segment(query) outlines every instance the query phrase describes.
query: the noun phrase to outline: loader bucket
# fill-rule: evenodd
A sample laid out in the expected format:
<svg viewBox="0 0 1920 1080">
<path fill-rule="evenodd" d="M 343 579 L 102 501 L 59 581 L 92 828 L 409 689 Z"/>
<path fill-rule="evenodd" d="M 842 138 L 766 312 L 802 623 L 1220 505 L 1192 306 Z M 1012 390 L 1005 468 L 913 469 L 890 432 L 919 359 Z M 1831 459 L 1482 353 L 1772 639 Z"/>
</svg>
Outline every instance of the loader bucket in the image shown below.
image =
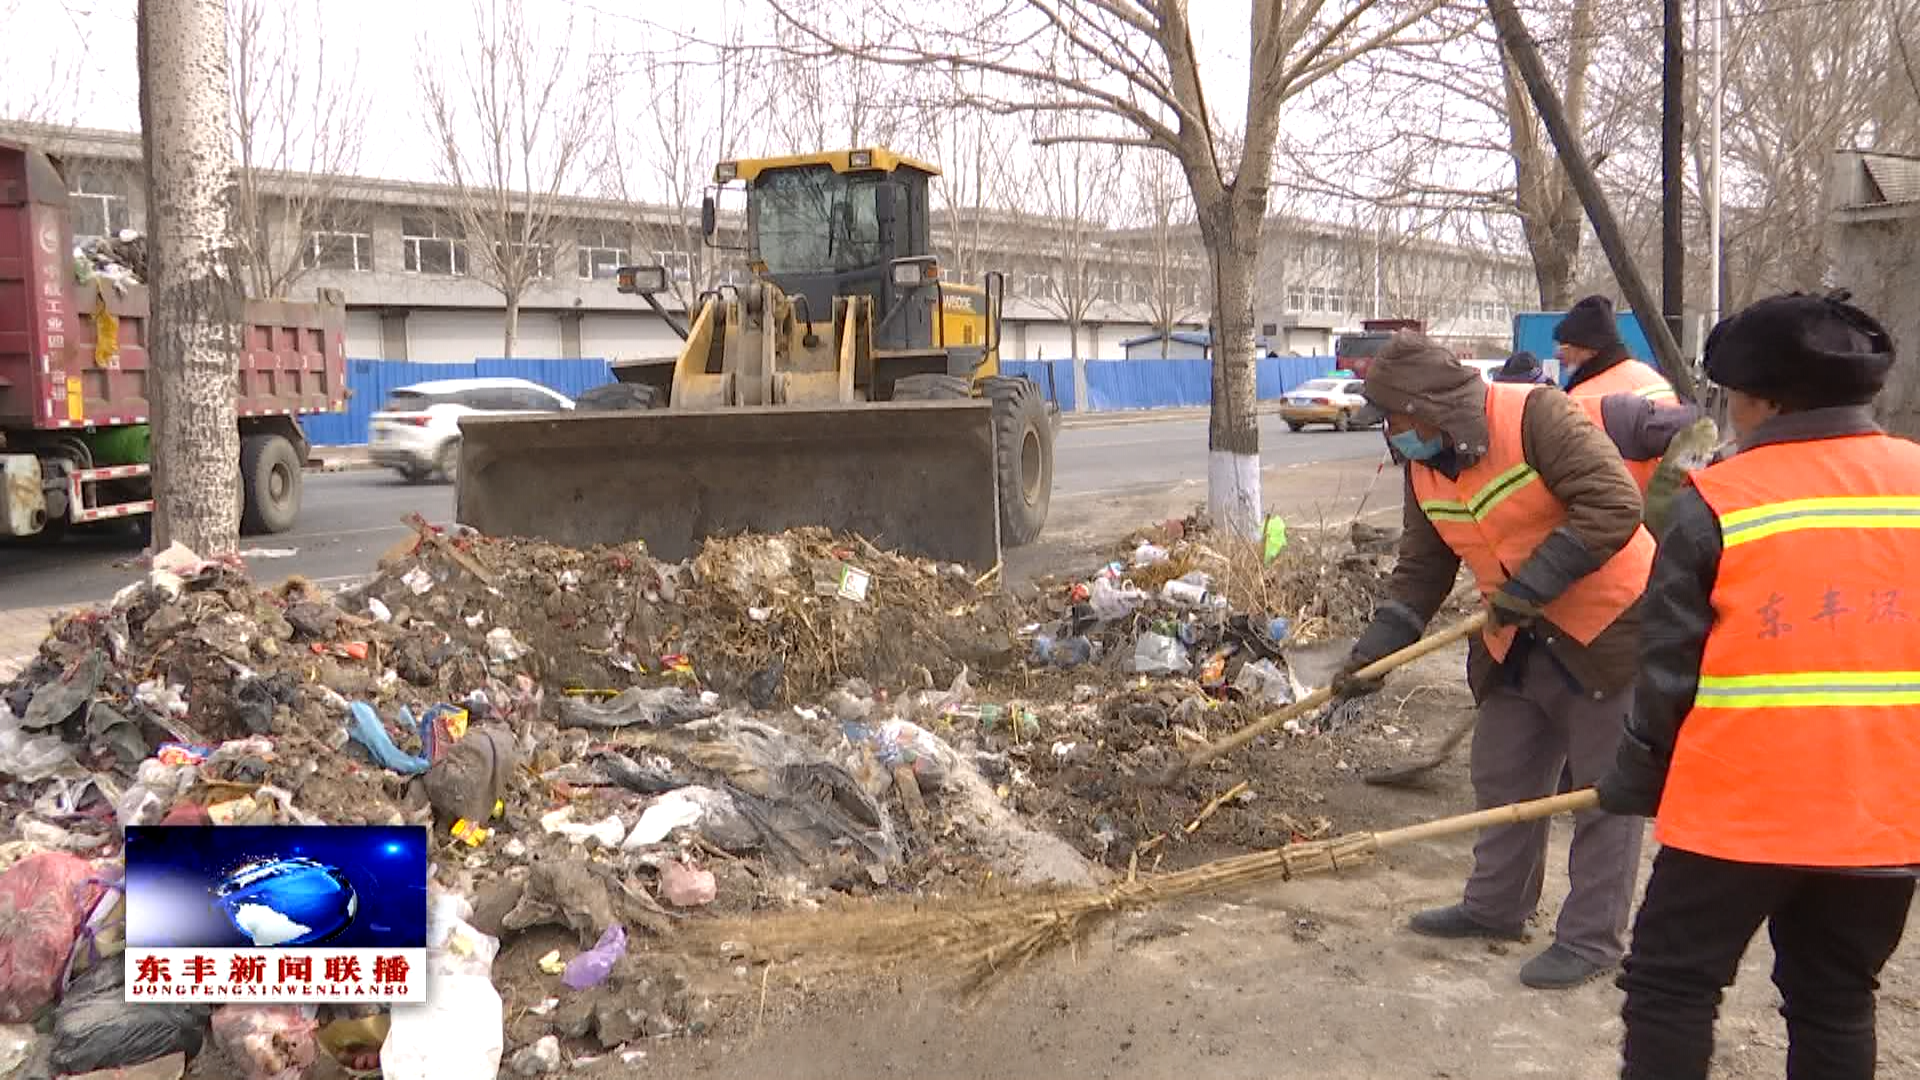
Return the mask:
<svg viewBox="0 0 1920 1080">
<path fill-rule="evenodd" d="M 995 566 L 1000 553 L 990 404 L 973 400 L 821 406 L 744 407 L 710 411 L 664 410 L 462 419 L 456 519 L 488 535 L 538 538 L 576 547 L 643 539 L 656 557 L 677 561 L 694 555 L 705 537 L 749 531 L 770 533 L 809 525 L 856 533 L 883 547 L 980 568 Z"/>
</svg>

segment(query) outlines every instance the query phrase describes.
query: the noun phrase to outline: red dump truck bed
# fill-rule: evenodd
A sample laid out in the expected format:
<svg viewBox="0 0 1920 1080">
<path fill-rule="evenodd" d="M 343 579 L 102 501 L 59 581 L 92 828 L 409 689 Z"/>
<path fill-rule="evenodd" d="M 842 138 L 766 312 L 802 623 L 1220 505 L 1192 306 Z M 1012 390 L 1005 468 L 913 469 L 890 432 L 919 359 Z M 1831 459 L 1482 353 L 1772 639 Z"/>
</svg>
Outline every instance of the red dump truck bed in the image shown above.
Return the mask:
<svg viewBox="0 0 1920 1080">
<path fill-rule="evenodd" d="M 102 427 L 146 423 L 149 413 L 147 336 L 149 307 L 146 288 L 130 285 L 123 292 L 105 280 L 76 286 L 67 187 L 47 156 L 32 148 L 0 143 L 0 431 Z M 326 292 L 317 303 L 249 300 L 245 309 L 237 404 L 239 417 L 284 417 L 345 408 L 345 308 L 337 292 Z M 117 347 L 98 348 L 96 312 L 110 313 L 117 321 Z"/>
</svg>

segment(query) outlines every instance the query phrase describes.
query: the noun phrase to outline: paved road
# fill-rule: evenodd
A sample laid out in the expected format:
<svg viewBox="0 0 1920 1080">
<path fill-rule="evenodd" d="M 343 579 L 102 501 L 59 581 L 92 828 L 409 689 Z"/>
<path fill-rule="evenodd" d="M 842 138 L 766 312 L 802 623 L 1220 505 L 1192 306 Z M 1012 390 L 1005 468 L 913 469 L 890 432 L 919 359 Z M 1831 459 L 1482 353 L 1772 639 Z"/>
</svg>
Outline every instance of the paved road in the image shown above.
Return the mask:
<svg viewBox="0 0 1920 1080">
<path fill-rule="evenodd" d="M 412 485 L 383 470 L 308 475 L 302 516 L 292 532 L 277 536 L 247 538 L 242 551 L 258 552 L 247 559 L 259 581 L 274 581 L 296 573 L 325 584 L 368 574 L 381 554 L 407 534 L 399 519 L 416 510 L 435 523 L 448 521 L 453 509 L 452 489 L 444 485 Z M 1116 495 L 1206 478 L 1206 422 L 1183 419 L 1064 430 L 1056 447 L 1056 497 Z M 0 609 L 86 603 L 105 598 L 140 574 L 128 563 L 141 553 L 130 530 L 102 535 L 76 535 L 55 549 L 0 545 Z M 1273 417 L 1264 417 L 1262 431 L 1264 465 L 1272 466 L 1369 457 L 1383 452 L 1378 431 L 1337 434 L 1321 430 L 1292 434 Z M 291 557 L 270 557 L 270 551 L 293 549 Z"/>
</svg>

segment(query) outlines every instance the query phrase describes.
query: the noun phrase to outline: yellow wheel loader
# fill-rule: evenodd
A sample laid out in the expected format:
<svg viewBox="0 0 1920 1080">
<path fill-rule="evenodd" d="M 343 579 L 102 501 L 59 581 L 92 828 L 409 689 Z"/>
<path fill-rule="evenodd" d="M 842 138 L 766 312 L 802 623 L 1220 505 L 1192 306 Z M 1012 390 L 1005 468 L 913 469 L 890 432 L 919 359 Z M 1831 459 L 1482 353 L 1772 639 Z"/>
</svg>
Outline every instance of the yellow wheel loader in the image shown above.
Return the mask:
<svg viewBox="0 0 1920 1080">
<path fill-rule="evenodd" d="M 1059 413 L 1033 381 L 999 373 L 1003 273 L 987 273 L 980 288 L 945 281 L 930 247 L 930 182 L 937 168 L 875 148 L 721 163 L 714 174 L 718 186 L 745 185 L 747 253 L 755 280 L 700 296 L 685 323 L 656 299 L 669 285 L 662 266 L 620 267 L 619 291 L 642 297 L 685 341 L 677 357 L 614 363 L 618 383 L 585 392 L 573 414 L 463 419 L 456 516 L 486 534 L 538 537 L 575 545 L 643 539 L 660 558 L 687 558 L 708 535 L 820 525 L 861 534 L 881 545 L 976 566 L 993 566 L 1002 547 L 1031 543 L 1046 524 Z M 718 213 L 711 194 L 702 205 L 703 232 L 714 243 Z"/>
</svg>

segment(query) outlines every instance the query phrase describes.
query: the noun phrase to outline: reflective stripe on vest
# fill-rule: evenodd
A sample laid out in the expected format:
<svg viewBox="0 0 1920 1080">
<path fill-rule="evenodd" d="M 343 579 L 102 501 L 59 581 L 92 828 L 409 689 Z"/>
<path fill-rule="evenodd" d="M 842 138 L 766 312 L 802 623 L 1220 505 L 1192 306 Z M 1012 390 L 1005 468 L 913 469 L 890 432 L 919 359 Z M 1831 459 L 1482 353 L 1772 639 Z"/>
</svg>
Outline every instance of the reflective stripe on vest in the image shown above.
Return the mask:
<svg viewBox="0 0 1920 1080">
<path fill-rule="evenodd" d="M 1436 531 L 1472 571 L 1483 596 L 1490 596 L 1522 566 L 1549 534 L 1565 523 L 1567 511 L 1524 457 L 1523 420 L 1527 396 L 1542 387 L 1519 384 L 1491 384 L 1487 391 L 1488 452 L 1455 479 L 1417 462 L 1408 466 L 1416 500 Z M 1601 568 L 1579 581 L 1544 608 L 1547 621 L 1582 644 L 1589 644 L 1638 599 L 1645 586 L 1654 544 L 1644 528 L 1639 528 L 1632 539 Z M 1483 631 L 1483 641 L 1495 659 L 1505 659 L 1516 633 L 1511 626 Z"/>
<path fill-rule="evenodd" d="M 1595 424 L 1605 430 L 1602 401 L 1608 396 L 1621 393 L 1631 393 L 1661 404 L 1674 404 L 1679 398 L 1665 377 L 1649 365 L 1630 357 L 1613 365 L 1599 374 L 1572 387 L 1568 393 L 1583 409 Z M 1658 459 L 1640 461 L 1623 460 L 1644 497 L 1659 464 Z"/>
<path fill-rule="evenodd" d="M 1681 727 L 1658 816 L 1657 836 L 1664 845 L 1731 861 L 1818 867 L 1895 866 L 1920 862 L 1920 657 L 1920 445 L 1875 434 L 1759 446 L 1695 473 L 1691 479 L 1720 522 L 1723 546 L 1712 594 L 1714 622 L 1705 645 L 1696 700 Z"/>
</svg>

